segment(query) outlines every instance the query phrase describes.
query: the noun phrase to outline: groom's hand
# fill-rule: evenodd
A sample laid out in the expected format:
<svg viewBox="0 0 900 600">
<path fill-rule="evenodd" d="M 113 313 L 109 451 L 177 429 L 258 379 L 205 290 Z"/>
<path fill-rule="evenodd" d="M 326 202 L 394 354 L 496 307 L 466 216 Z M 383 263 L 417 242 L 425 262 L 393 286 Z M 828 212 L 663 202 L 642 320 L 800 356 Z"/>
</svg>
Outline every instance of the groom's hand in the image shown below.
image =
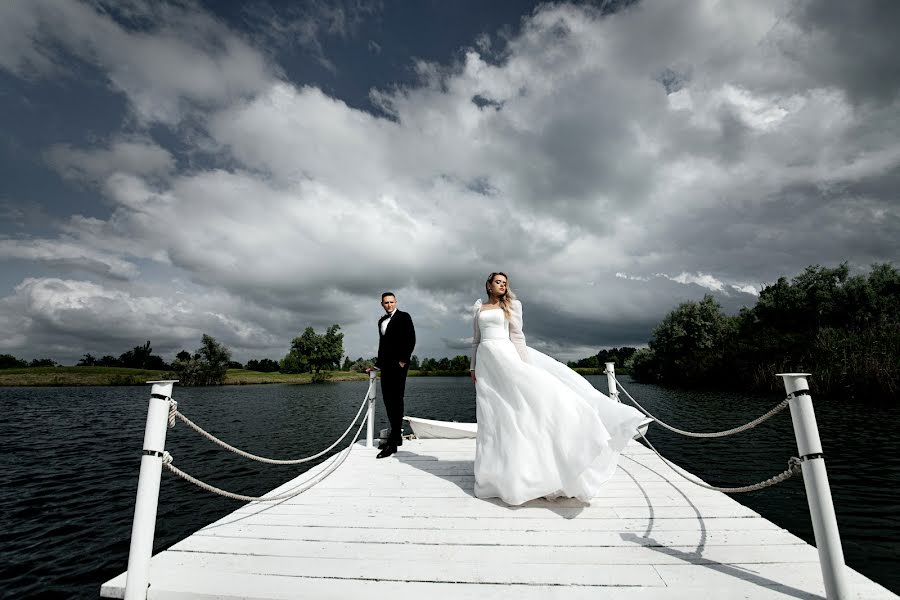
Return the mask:
<svg viewBox="0 0 900 600">
<path fill-rule="evenodd" d="M 399 365 L 402 369 L 403 368 L 405 367 L 407 363 L 403 362 L 404 361 L 399 361 Z"/>
</svg>

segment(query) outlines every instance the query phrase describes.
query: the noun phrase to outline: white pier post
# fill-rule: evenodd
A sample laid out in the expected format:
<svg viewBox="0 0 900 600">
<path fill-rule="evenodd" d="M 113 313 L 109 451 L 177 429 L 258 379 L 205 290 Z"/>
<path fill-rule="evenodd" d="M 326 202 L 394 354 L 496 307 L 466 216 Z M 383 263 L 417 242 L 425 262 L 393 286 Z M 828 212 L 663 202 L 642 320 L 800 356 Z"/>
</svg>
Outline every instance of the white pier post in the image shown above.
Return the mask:
<svg viewBox="0 0 900 600">
<path fill-rule="evenodd" d="M 374 418 L 376 394 L 376 379 L 377 371 L 373 370 L 369 372 L 368 404 L 367 411 L 367 428 L 366 447 L 370 448 L 373 447 L 374 429 Z"/>
<path fill-rule="evenodd" d="M 814 531 L 814 536 L 822 570 L 827 600 L 844 600 L 850 597 L 845 578 L 845 563 L 817 425 L 807 379 L 808 373 L 785 373 L 777 375 L 782 377 L 789 401 L 794 429 L 801 461 L 803 478 Z"/>
<path fill-rule="evenodd" d="M 146 424 L 131 539 L 126 579 L 125 600 L 146 600 L 149 583 L 150 563 L 155 530 L 163 456 L 171 394 L 175 380 L 149 381 L 152 385 Z"/>
<path fill-rule="evenodd" d="M 616 383 L 615 377 L 614 362 L 606 362 L 605 365 L 610 398 L 620 403 L 619 392 Z"/>
</svg>

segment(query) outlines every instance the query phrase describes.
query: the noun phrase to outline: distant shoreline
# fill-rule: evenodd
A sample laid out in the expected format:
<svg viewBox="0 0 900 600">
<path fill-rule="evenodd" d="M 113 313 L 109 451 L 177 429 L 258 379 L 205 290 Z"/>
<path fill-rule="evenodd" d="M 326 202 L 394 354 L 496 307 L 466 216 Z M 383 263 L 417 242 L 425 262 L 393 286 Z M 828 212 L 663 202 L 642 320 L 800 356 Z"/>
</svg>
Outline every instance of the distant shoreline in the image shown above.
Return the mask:
<svg viewBox="0 0 900 600">
<path fill-rule="evenodd" d="M 109 367 L 62 367 L 7 368 L 0 370 L 0 387 L 74 387 L 97 386 L 142 386 L 152 380 L 177 379 L 177 374 L 171 371 L 162 371 Z M 225 385 L 282 384 L 311 384 L 311 373 L 298 374 L 268 373 L 238 369 L 230 369 L 226 374 Z M 368 374 L 345 371 L 331 371 L 329 382 L 356 381 L 368 381 Z M 409 377 L 468 377 L 468 371 L 418 371 L 409 371 Z M 601 370 L 577 367 L 576 371 L 583 375 L 602 374 Z"/>
</svg>

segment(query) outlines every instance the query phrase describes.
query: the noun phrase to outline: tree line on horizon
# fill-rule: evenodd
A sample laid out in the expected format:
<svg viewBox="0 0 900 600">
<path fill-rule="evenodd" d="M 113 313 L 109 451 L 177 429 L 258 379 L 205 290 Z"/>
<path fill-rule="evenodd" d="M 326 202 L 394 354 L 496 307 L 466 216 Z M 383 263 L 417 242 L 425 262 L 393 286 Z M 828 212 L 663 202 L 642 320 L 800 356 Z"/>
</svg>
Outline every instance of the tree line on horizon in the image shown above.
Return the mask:
<svg viewBox="0 0 900 600">
<path fill-rule="evenodd" d="M 632 374 L 636 380 L 678 387 L 711 387 L 765 391 L 780 389 L 777 372 L 810 372 L 815 393 L 852 395 L 879 394 L 895 398 L 900 394 L 900 272 L 890 264 L 875 264 L 866 275 L 850 276 L 846 262 L 835 268 L 812 266 L 790 280 L 782 276 L 776 283 L 762 288 L 755 306 L 743 308 L 737 315 L 726 315 L 712 296 L 680 304 L 663 318 L 653 331 L 647 348 L 622 347 L 601 350 L 595 355 L 567 363 L 569 367 L 603 370 L 605 362 L 614 362 L 618 371 Z M 310 326 L 293 339 L 286 355 L 278 361 L 269 358 L 251 359 L 244 365 L 231 359 L 231 351 L 206 333 L 194 354 L 182 349 L 170 365 L 154 353 L 149 341 L 116 357 L 84 355 L 77 366 L 124 367 L 175 372 L 183 385 L 215 385 L 223 383 L 228 368 L 265 372 L 310 373 L 313 382 L 327 381 L 333 371 L 363 372 L 374 365 L 375 358 L 352 360 L 343 354 L 343 334 L 336 323 L 320 335 Z M 409 369 L 426 375 L 465 374 L 470 366 L 468 355 L 421 359 L 412 355 Z M 34 359 L 29 363 L 8 354 L 1 354 L 0 369 L 59 366 L 52 359 Z"/>
<path fill-rule="evenodd" d="M 632 374 L 637 380 L 681 387 L 709 387 L 771 391 L 783 389 L 776 372 L 811 372 L 810 384 L 815 394 L 851 397 L 877 396 L 894 399 L 900 397 L 900 272 L 890 264 L 874 264 L 867 274 L 851 276 L 847 263 L 834 268 L 810 266 L 789 281 L 785 276 L 761 290 L 755 306 L 743 308 L 736 316 L 726 315 L 712 296 L 706 295 L 702 300 L 682 303 L 667 315 L 653 331 L 648 348 L 637 351 L 631 359 Z"/>
</svg>

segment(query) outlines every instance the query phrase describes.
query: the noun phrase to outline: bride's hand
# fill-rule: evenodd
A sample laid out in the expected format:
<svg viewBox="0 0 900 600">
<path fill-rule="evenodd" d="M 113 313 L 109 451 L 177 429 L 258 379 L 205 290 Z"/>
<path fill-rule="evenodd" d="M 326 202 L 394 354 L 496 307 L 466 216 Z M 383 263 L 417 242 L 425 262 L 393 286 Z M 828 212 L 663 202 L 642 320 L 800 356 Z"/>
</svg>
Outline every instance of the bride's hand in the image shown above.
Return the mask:
<svg viewBox="0 0 900 600">
<path fill-rule="evenodd" d="M 471 371 L 470 372 L 470 376 L 473 383 L 476 383 L 476 375 L 474 370 L 473 370 Z"/>
</svg>

